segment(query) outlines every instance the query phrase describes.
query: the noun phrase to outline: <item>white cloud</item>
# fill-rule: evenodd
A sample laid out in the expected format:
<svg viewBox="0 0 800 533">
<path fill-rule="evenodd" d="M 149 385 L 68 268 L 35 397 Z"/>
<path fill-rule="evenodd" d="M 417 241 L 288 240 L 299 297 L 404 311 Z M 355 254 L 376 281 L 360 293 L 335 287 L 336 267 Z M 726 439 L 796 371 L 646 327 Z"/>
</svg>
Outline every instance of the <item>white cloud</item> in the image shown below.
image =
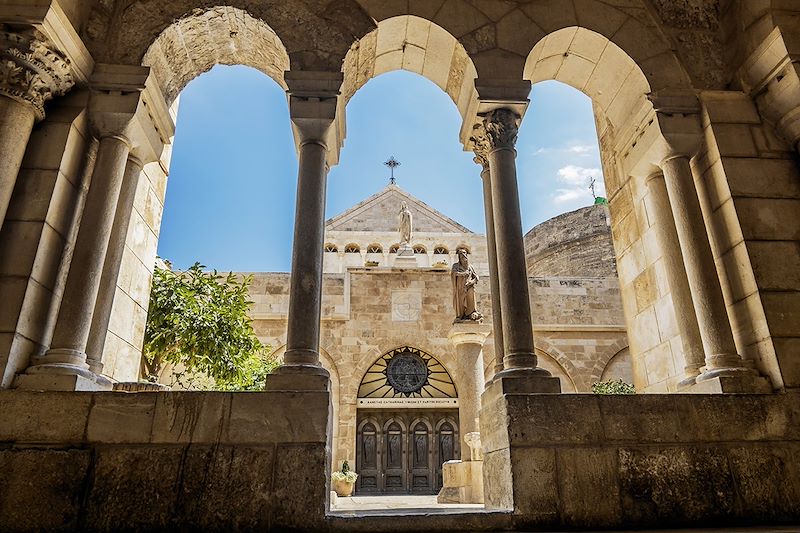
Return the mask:
<svg viewBox="0 0 800 533">
<path fill-rule="evenodd" d="M 592 179 L 595 178 L 595 194 L 600 197 L 605 195 L 602 173 L 599 168 L 590 168 L 573 165 L 568 165 L 561 168 L 557 171 L 557 180 L 561 186 L 555 192 L 553 196 L 554 203 L 560 204 L 577 201 L 584 201 L 588 203 L 592 200 L 591 191 L 589 187 Z"/>
<path fill-rule="evenodd" d="M 586 144 L 570 144 L 570 145 L 557 148 L 555 147 L 541 147 L 534 152 L 534 155 L 555 154 L 569 154 L 581 156 L 581 157 L 590 155 L 597 150 L 596 145 Z"/>
</svg>

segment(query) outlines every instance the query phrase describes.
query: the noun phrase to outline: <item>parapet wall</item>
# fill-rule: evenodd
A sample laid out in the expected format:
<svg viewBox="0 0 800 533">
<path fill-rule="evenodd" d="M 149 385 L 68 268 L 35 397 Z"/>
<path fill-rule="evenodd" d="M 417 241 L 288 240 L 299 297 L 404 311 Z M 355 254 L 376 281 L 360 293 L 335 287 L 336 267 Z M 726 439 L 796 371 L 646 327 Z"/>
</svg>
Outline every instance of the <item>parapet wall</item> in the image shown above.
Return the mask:
<svg viewBox="0 0 800 533">
<path fill-rule="evenodd" d="M 578 529 L 708 526 L 791 523 L 800 521 L 800 395 L 654 395 L 612 396 L 555 394 L 500 394 L 497 380 L 484 392 L 481 416 L 487 509 L 511 514 L 473 513 L 444 521 L 434 515 L 381 517 L 365 522 L 358 518 L 326 517 L 327 497 L 326 432 L 328 424 L 329 394 L 324 392 L 196 393 L 72 393 L 1 391 L 0 401 L 0 531 L 65 530 L 108 531 L 133 530 L 328 530 L 414 531 L 563 528 Z"/>
<path fill-rule="evenodd" d="M 329 397 L 327 392 L 195 393 L 184 392 L 98 393 L 1 391 L 0 404 L 0 531 L 143 531 L 188 530 L 210 531 L 289 529 L 321 529 L 328 495 L 326 485 L 326 437 Z"/>
<path fill-rule="evenodd" d="M 800 522 L 800 395 L 660 395 L 650 394 L 625 396 L 520 394 L 501 395 L 495 383 L 484 394 L 480 420 L 485 459 L 485 479 L 487 508 L 514 508 L 514 526 L 524 531 L 537 528 L 659 528 L 791 523 Z"/>
<path fill-rule="evenodd" d="M 614 248 L 608 223 L 608 208 L 603 205 L 594 205 L 559 215 L 532 228 L 524 237 L 528 275 L 535 277 L 600 278 L 617 276 Z"/>
</svg>

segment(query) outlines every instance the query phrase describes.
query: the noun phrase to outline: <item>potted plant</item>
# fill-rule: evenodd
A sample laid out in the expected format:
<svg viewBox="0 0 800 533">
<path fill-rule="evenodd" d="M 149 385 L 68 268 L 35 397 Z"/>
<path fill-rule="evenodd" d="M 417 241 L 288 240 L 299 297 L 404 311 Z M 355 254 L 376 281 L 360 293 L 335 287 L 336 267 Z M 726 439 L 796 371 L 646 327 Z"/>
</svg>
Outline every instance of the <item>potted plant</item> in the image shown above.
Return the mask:
<svg viewBox="0 0 800 533">
<path fill-rule="evenodd" d="M 352 495 L 355 482 L 358 476 L 356 473 L 350 470 L 348 462 L 344 460 L 341 470 L 333 472 L 331 477 L 333 489 L 339 497 L 348 497 Z"/>
</svg>

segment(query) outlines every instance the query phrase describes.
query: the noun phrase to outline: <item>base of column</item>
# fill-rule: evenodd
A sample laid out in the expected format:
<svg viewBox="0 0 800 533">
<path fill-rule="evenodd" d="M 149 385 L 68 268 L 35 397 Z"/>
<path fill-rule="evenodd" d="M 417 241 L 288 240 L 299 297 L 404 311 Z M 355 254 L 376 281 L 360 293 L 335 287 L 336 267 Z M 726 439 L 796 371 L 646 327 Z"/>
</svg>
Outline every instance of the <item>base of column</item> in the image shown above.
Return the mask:
<svg viewBox="0 0 800 533">
<path fill-rule="evenodd" d="M 496 390 L 502 394 L 527 393 L 537 393 L 556 394 L 561 393 L 561 385 L 559 377 L 554 377 L 546 370 L 539 368 L 524 368 L 522 369 L 506 369 L 495 375 L 487 384 L 487 390 L 491 385 Z"/>
<path fill-rule="evenodd" d="M 768 379 L 748 372 L 744 372 L 737 375 L 719 375 L 705 379 L 700 379 L 704 375 L 698 376 L 696 383 L 690 386 L 683 388 L 679 388 L 679 392 L 695 394 L 768 394 L 772 392 L 772 388 Z"/>
<path fill-rule="evenodd" d="M 106 377 L 92 372 L 86 362 L 86 354 L 80 350 L 56 348 L 48 350 L 44 355 L 32 357 L 32 365 L 15 378 L 15 387 L 20 389 L 33 390 L 74 391 L 108 391 L 113 389 L 113 382 Z"/>
<path fill-rule="evenodd" d="M 16 377 L 15 384 L 15 388 L 22 390 L 47 391 L 107 391 L 112 390 L 112 386 L 80 375 L 70 374 L 58 374 L 38 373 L 36 374 L 23 374 Z"/>
<path fill-rule="evenodd" d="M 329 391 L 330 387 L 330 375 L 328 371 L 319 365 L 303 364 L 286 364 L 279 367 L 270 374 L 266 376 L 266 381 L 265 390 L 272 391 Z"/>
<path fill-rule="evenodd" d="M 443 486 L 437 496 L 437 503 L 444 504 L 484 504 L 483 461 L 464 461 L 452 460 L 444 463 L 442 467 L 443 481 Z"/>
</svg>

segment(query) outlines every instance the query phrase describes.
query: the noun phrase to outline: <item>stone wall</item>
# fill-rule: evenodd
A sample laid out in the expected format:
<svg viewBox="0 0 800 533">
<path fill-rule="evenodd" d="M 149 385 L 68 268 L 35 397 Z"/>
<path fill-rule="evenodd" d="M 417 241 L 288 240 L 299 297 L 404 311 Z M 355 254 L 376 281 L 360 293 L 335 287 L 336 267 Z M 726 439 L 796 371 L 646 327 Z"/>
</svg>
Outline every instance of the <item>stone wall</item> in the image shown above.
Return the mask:
<svg viewBox="0 0 800 533">
<path fill-rule="evenodd" d="M 524 237 L 528 275 L 540 277 L 585 277 L 600 278 L 617 276 L 614 248 L 609 227 L 608 208 L 604 205 L 594 205 L 559 215 L 532 228 Z"/>
<path fill-rule="evenodd" d="M 198 530 L 318 529 L 323 526 L 327 497 L 326 433 L 329 393 L 262 392 L 256 393 L 34 393 L 4 391 L 0 393 L 0 521 L 1 531 L 66 530 L 98 531 L 187 529 Z"/>
<path fill-rule="evenodd" d="M 113 305 L 110 323 L 103 354 L 104 374 L 119 382 L 136 381 L 139 376 L 143 344 L 153 271 L 155 263 L 167 178 L 168 153 L 163 161 L 146 165 L 140 176 L 137 188 Z"/>
<path fill-rule="evenodd" d="M 327 393 L 66 393 L 0 391 L 0 527 L 3 531 L 64 530 L 99 531 L 185 529 L 210 530 L 364 530 L 377 531 L 494 530 L 560 528 L 728 527 L 738 525 L 796 523 L 800 518 L 800 406 L 797 395 L 651 395 L 621 396 L 514 394 L 502 397 L 494 387 L 485 393 L 482 426 L 488 511 L 446 516 L 406 516 L 362 518 L 325 516 L 327 501 L 326 427 L 329 397 Z"/>
<path fill-rule="evenodd" d="M 453 317 L 450 272 L 427 269 L 396 270 L 377 268 L 352 268 L 342 274 L 325 274 L 323 280 L 321 340 L 322 364 L 331 372 L 334 403 L 334 431 L 333 459 L 337 464 L 346 459 L 352 461 L 355 453 L 355 429 L 357 390 L 364 373 L 380 356 L 397 347 L 410 345 L 426 351 L 438 359 L 452 375 L 457 387 L 460 379 L 456 372 L 455 349 L 448 339 Z M 611 360 L 628 346 L 617 283 L 613 278 L 597 279 L 530 278 L 529 282 L 536 346 L 543 366 L 561 378 L 564 392 L 588 392 L 594 382 L 599 381 Z M 281 357 L 285 349 L 289 291 L 289 273 L 241 273 L 253 277 L 250 289 L 253 325 L 258 337 Z M 484 277 L 477 287 L 477 301 L 488 325 L 492 319 L 488 278 Z M 494 348 L 490 338 L 483 350 L 484 375 L 488 380 L 494 373 Z M 629 356 L 625 351 L 616 362 L 623 369 L 613 374 L 631 380 Z"/>
<path fill-rule="evenodd" d="M 513 509 L 515 527 L 524 531 L 542 528 L 620 528 L 724 526 L 797 522 L 800 518 L 800 398 L 796 395 L 646 395 L 624 396 L 499 394 L 499 386 L 485 392 L 481 421 L 487 508 Z"/>
</svg>

